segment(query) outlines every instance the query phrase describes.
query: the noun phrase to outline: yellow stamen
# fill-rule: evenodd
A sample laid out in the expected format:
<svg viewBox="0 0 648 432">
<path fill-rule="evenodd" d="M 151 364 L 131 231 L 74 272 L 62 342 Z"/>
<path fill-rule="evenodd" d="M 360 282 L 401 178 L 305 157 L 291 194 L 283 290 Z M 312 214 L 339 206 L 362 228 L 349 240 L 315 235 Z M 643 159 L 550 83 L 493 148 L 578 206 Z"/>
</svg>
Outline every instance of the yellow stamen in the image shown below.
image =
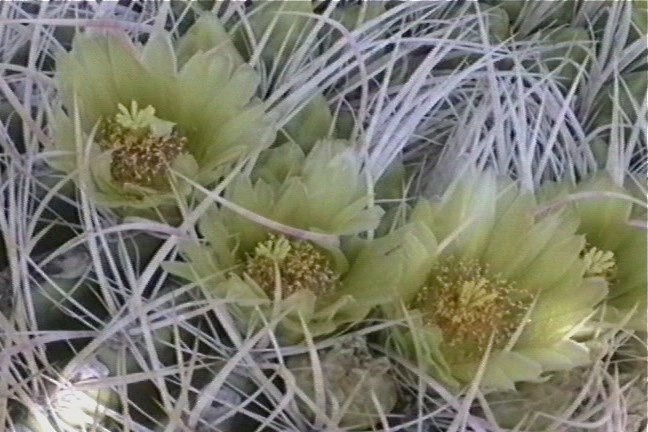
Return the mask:
<svg viewBox="0 0 648 432">
<path fill-rule="evenodd" d="M 276 282 L 276 268 L 279 270 L 282 299 L 300 290 L 309 290 L 319 297 L 328 294 L 337 286 L 340 276 L 332 267 L 330 259 L 326 254 L 307 241 L 292 241 L 283 236 L 270 235 L 269 239 L 257 245 L 254 253 L 247 256 L 245 264 L 245 273 L 259 285 L 270 297 L 274 297 Z"/>
<path fill-rule="evenodd" d="M 440 328 L 446 345 L 458 351 L 460 356 L 471 358 L 478 358 L 484 353 L 492 335 L 494 348 L 504 347 L 520 324 L 526 310 L 532 299 L 531 294 L 515 292 L 514 284 L 496 275 L 490 274 L 487 267 L 474 260 L 460 260 L 449 258 L 438 264 L 430 275 L 427 285 L 421 288 L 411 307 L 423 311 L 425 324 Z"/>
<path fill-rule="evenodd" d="M 187 152 L 187 139 L 172 131 L 173 123 L 159 119 L 154 116 L 155 111 L 153 107 L 149 106 L 140 111 L 134 101 L 130 113 L 123 105 L 119 105 L 120 112 L 114 118 L 103 122 L 99 135 L 99 145 L 104 150 L 112 150 L 111 173 L 113 180 L 123 185 L 127 183 L 163 191 L 170 190 L 168 172 L 170 164 L 180 155 Z"/>
</svg>

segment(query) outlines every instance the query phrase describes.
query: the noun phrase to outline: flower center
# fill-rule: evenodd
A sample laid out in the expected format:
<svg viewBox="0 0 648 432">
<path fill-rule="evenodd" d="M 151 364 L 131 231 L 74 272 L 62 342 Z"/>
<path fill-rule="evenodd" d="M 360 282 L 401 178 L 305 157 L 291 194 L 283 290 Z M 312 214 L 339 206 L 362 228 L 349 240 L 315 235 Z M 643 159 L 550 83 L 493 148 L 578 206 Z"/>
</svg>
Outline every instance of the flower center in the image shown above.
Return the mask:
<svg viewBox="0 0 648 432">
<path fill-rule="evenodd" d="M 187 139 L 173 131 L 174 123 L 155 117 L 155 109 L 150 105 L 141 111 L 133 100 L 130 112 L 121 103 L 118 107 L 120 111 L 114 118 L 104 121 L 99 132 L 99 145 L 104 150 L 112 150 L 111 173 L 113 180 L 123 185 L 127 183 L 162 191 L 167 191 L 171 189 L 168 174 L 170 164 L 180 155 L 187 152 Z"/>
<path fill-rule="evenodd" d="M 616 280 L 617 266 L 614 254 L 612 251 L 598 249 L 597 247 L 586 246 L 581 253 L 581 256 L 585 265 L 584 277 L 603 277 L 611 285 Z"/>
<path fill-rule="evenodd" d="M 441 330 L 446 345 L 456 350 L 461 357 L 478 358 L 485 352 L 491 337 L 493 338 L 493 349 L 504 348 L 520 324 L 532 298 L 530 294 L 516 292 L 514 284 L 496 275 L 489 274 L 488 269 L 475 260 L 460 260 L 449 258 L 439 263 L 429 276 L 427 285 L 421 288 L 411 306 L 424 312 L 424 324 L 437 327 Z"/>
<path fill-rule="evenodd" d="M 307 241 L 295 241 L 289 240 L 283 235 L 270 235 L 268 240 L 258 243 L 253 254 L 248 254 L 245 263 L 245 273 L 251 278 L 267 293 L 269 297 L 274 298 L 277 286 L 280 290 L 280 298 L 286 298 L 299 290 L 308 290 L 320 297 L 329 293 L 335 289 L 338 283 L 340 276 L 332 267 L 330 259 L 326 254 Z"/>
</svg>

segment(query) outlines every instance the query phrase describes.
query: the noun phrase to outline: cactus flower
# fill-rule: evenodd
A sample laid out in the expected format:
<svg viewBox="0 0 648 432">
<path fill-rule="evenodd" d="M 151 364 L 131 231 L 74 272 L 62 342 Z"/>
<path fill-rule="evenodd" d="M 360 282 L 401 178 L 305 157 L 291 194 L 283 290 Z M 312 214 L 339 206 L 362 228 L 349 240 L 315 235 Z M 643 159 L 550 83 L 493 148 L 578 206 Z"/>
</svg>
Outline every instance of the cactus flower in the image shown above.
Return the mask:
<svg viewBox="0 0 648 432">
<path fill-rule="evenodd" d="M 324 140 L 316 144 L 307 156 L 297 144 L 289 143 L 266 152 L 252 176 L 241 175 L 232 182 L 225 195 L 228 201 L 282 226 L 270 226 L 248 218 L 226 208 L 214 209 L 200 221 L 199 228 L 206 241 L 204 245 L 188 244 L 183 248 L 187 263 L 167 263 L 168 270 L 201 286 L 208 296 L 229 300 L 235 303 L 250 302 L 261 307 L 268 319 L 286 314 L 278 325 L 279 338 L 289 342 L 299 342 L 304 336 L 303 320 L 312 336 L 331 333 L 340 327 L 363 319 L 373 307 L 387 300 L 400 271 L 402 238 L 394 236 L 373 240 L 361 240 L 357 234 L 377 228 L 383 210 L 370 202 L 362 160 L 346 141 Z M 249 326 L 252 307 L 241 315 L 241 322 Z M 334 242 L 320 242 L 321 235 Z"/>
<path fill-rule="evenodd" d="M 54 108 L 52 117 L 53 149 L 60 153 L 49 161 L 53 168 L 68 173 L 77 172 L 87 174 L 78 177 L 96 202 L 104 206 L 126 209 L 148 209 L 162 205 L 174 205 L 178 199 L 190 193 L 192 187 L 171 172 L 176 172 L 202 185 L 207 185 L 222 176 L 229 163 L 253 151 L 259 151 L 273 141 L 275 132 L 264 111 L 264 107 L 254 96 L 258 83 L 258 77 L 253 69 L 242 61 L 223 31 L 208 35 L 222 38 L 221 49 L 203 50 L 203 35 L 190 32 L 179 40 L 175 49 L 168 33 L 160 31 L 152 34 L 144 45 L 135 44 L 123 34 L 78 34 L 74 39 L 72 49 L 58 57 L 56 78 L 61 104 Z"/>
<path fill-rule="evenodd" d="M 397 349 L 414 359 L 433 376 L 456 390 L 478 378 L 481 389 L 513 389 L 516 382 L 540 380 L 543 372 L 571 368 L 589 362 L 588 348 L 571 337 L 571 332 L 592 312 L 594 306 L 606 295 L 606 284 L 602 280 L 584 277 L 586 267 L 580 255 L 585 240 L 575 234 L 576 223 L 560 214 L 552 214 L 539 219 L 534 216 L 536 204 L 532 195 L 523 193 L 512 183 L 501 184 L 491 175 L 473 175 L 456 182 L 439 201 L 421 201 L 413 210 L 411 221 L 428 229 L 439 242 L 434 259 L 426 266 L 403 270 L 410 276 L 408 282 L 400 285 L 401 305 L 387 310 L 393 318 L 404 318 L 409 325 L 407 330 L 393 332 L 390 339 Z M 477 375 L 485 358 L 486 363 L 481 376 Z"/>
<path fill-rule="evenodd" d="M 569 184 L 555 184 L 547 185 L 542 192 L 548 201 L 559 202 L 563 198 L 580 221 L 576 232 L 585 236 L 586 243 L 581 252 L 586 266 L 586 275 L 593 277 L 605 278 L 609 285 L 609 293 L 607 298 L 608 320 L 623 321 L 630 319 L 626 327 L 637 330 L 646 331 L 647 313 L 646 295 L 648 287 L 647 265 L 648 241 L 645 231 L 631 224 L 630 220 L 633 209 L 632 195 L 622 187 L 615 184 L 607 174 L 599 173 L 573 187 Z"/>
</svg>

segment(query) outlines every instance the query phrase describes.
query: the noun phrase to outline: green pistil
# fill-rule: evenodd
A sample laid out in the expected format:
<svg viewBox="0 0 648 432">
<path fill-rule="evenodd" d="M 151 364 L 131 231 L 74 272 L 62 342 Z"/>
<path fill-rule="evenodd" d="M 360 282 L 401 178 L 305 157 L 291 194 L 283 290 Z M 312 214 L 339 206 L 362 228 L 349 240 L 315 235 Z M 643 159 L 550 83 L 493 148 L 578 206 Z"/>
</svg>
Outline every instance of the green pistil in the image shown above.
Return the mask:
<svg viewBox="0 0 648 432">
<path fill-rule="evenodd" d="M 581 256 L 585 265 L 584 277 L 601 277 L 607 280 L 609 284 L 613 283 L 616 277 L 617 270 L 617 266 L 614 254 L 612 251 L 602 250 L 595 247 L 586 247 L 582 252 Z"/>
</svg>

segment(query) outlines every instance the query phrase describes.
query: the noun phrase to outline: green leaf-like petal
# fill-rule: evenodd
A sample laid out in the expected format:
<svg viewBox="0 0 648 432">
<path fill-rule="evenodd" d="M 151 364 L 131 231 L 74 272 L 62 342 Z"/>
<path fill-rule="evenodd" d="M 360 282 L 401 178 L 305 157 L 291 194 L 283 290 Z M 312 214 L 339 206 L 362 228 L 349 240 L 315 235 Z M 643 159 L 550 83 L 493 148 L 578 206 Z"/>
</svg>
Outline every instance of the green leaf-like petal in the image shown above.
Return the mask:
<svg viewBox="0 0 648 432">
<path fill-rule="evenodd" d="M 223 26 L 217 18 L 209 15 L 203 15 L 187 32 L 177 43 L 177 55 L 179 64 L 183 65 L 194 56 L 199 53 L 208 53 L 212 55 L 224 55 L 230 58 L 237 65 L 243 64 L 243 60 Z"/>
</svg>

